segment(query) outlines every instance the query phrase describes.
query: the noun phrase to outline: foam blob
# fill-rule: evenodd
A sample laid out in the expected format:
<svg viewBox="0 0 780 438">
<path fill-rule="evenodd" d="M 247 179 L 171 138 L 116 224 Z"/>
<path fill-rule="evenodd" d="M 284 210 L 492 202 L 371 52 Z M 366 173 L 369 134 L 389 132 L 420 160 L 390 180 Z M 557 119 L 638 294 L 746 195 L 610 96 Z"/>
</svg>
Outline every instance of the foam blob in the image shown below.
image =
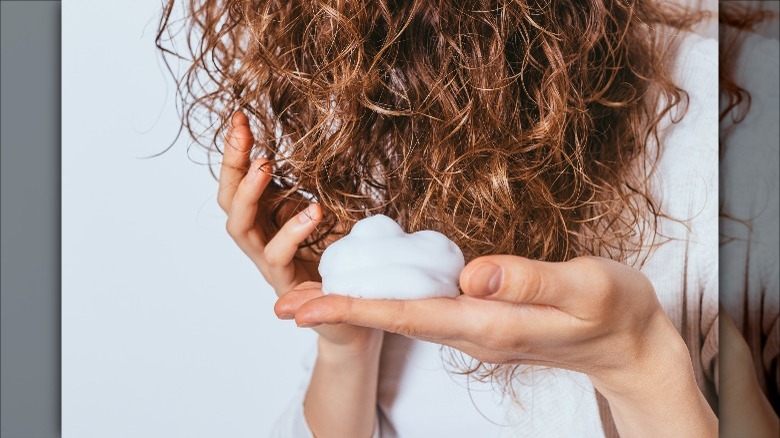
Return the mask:
<svg viewBox="0 0 780 438">
<path fill-rule="evenodd" d="M 349 234 L 330 245 L 322 254 L 318 269 L 321 276 L 323 292 L 363 298 L 382 299 L 416 299 L 440 297 L 455 297 L 459 295 L 458 280 L 465 263 L 463 255 L 459 247 L 440 232 L 429 230 L 420 231 L 410 234 L 405 233 L 395 221 L 385 215 L 375 215 L 357 222 Z"/>
</svg>

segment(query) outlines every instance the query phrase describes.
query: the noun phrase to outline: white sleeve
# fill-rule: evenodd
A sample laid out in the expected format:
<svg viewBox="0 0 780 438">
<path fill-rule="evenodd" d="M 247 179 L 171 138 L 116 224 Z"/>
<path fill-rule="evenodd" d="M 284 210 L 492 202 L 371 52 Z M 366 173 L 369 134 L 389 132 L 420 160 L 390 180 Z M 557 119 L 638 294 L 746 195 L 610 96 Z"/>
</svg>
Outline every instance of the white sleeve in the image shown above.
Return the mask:
<svg viewBox="0 0 780 438">
<path fill-rule="evenodd" d="M 316 348 L 313 348 L 311 353 L 303 365 L 305 372 L 305 377 L 293 395 L 285 410 L 275 423 L 270 435 L 271 438 L 316 438 L 309 427 L 305 417 L 303 408 L 305 396 L 313 369 L 313 363 L 316 356 Z M 371 438 L 381 438 L 380 427 L 380 414 L 377 408 L 376 419 Z"/>
<path fill-rule="evenodd" d="M 296 394 L 291 402 L 281 416 L 277 420 L 272 430 L 271 435 L 272 438 L 314 438 L 313 434 L 309 428 L 306 422 L 303 411 L 303 394 Z"/>
</svg>

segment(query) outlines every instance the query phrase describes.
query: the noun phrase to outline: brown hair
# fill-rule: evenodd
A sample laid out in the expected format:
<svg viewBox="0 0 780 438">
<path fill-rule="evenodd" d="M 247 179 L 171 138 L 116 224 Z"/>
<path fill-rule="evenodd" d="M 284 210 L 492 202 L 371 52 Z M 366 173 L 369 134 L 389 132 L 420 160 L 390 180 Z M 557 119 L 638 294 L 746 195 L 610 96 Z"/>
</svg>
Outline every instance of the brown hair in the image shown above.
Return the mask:
<svg viewBox="0 0 780 438">
<path fill-rule="evenodd" d="M 485 254 L 508 253 L 541 260 L 562 261 L 580 255 L 601 255 L 625 262 L 653 242 L 660 210 L 650 194 L 650 177 L 659 149 L 648 146 L 659 137 L 659 122 L 688 97 L 671 81 L 671 34 L 696 20 L 688 13 L 649 1 L 629 0 L 407 1 L 187 0 L 184 20 L 173 21 L 174 0 L 165 4 L 157 45 L 171 55 L 180 52 L 167 46 L 178 29 L 187 32 L 189 69 L 178 80 L 184 126 L 202 147 L 219 153 L 220 135 L 237 109 L 249 114 L 256 137 L 256 154 L 272 160 L 278 189 L 269 201 L 276 210 L 287 200 L 297 196 L 311 197 L 323 206 L 325 224 L 309 245 L 334 231 L 328 224 L 343 224 L 345 229 L 369 214 L 384 213 L 394 218 L 409 231 L 436 228 L 460 245 L 467 260 Z"/>
</svg>

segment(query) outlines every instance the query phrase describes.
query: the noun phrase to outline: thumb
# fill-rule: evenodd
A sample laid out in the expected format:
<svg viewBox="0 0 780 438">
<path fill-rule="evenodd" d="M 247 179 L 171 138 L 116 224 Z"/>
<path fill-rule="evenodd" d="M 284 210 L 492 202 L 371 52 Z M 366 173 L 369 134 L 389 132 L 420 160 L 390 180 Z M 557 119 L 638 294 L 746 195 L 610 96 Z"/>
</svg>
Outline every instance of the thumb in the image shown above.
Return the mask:
<svg viewBox="0 0 780 438">
<path fill-rule="evenodd" d="M 588 279 L 593 274 L 582 276 L 584 267 L 573 263 L 557 263 L 537 261 L 518 256 L 506 255 L 491 255 L 472 260 L 463 270 L 460 277 L 461 288 L 466 295 L 479 298 L 520 303 L 565 307 L 585 289 L 589 289 L 596 286 Z"/>
</svg>

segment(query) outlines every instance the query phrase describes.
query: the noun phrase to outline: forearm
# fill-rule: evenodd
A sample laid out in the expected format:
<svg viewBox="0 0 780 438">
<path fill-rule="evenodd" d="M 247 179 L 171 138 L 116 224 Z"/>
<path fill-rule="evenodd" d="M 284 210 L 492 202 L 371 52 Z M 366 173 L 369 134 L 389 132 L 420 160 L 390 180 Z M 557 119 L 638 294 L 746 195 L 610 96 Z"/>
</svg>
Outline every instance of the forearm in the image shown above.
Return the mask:
<svg viewBox="0 0 780 438">
<path fill-rule="evenodd" d="M 378 331 L 371 342 L 359 348 L 334 345 L 320 339 L 318 343 L 318 355 L 304 403 L 304 414 L 311 430 L 317 438 L 367 438 L 371 436 L 376 420 L 376 407 L 379 361 L 383 335 L 382 331 Z"/>
</svg>

